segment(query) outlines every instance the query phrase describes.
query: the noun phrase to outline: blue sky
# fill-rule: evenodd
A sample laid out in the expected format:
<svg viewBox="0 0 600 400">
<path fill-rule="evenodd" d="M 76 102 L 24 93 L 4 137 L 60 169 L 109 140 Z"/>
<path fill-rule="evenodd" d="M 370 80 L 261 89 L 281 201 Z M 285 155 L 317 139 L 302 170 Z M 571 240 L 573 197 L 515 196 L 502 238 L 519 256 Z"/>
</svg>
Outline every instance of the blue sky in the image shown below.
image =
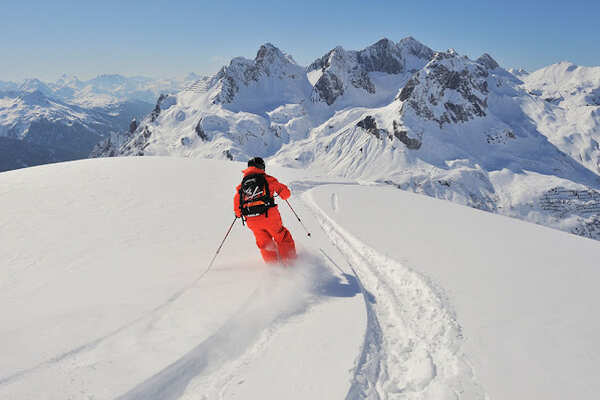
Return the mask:
<svg viewBox="0 0 600 400">
<path fill-rule="evenodd" d="M 0 80 L 20 80 L 30 77 L 53 81 L 65 72 L 85 80 L 102 73 L 120 73 L 125 75 L 180 76 L 189 72 L 212 73 L 235 56 L 253 57 L 261 43 L 271 42 L 293 56 L 301 64 L 306 65 L 338 44 L 348 49 L 360 49 L 384 37 L 397 41 L 406 36 L 412 36 L 435 50 L 453 49 L 474 59 L 488 51 L 503 67 L 522 67 L 532 70 L 566 59 L 579 65 L 600 65 L 600 39 L 598 34 L 600 2 L 574 0 L 559 2 L 521 0 L 483 1 L 339 1 L 261 1 L 254 4 L 247 1 L 97 1 L 12 1 L 4 1 L 0 11 Z"/>
</svg>

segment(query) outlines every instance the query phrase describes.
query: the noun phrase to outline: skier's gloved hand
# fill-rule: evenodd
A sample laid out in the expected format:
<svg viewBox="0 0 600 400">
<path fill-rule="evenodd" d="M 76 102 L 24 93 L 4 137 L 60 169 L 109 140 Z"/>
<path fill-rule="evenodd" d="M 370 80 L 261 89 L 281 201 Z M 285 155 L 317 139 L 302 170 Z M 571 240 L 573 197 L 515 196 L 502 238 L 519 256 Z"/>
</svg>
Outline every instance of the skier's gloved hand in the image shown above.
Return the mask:
<svg viewBox="0 0 600 400">
<path fill-rule="evenodd" d="M 283 200 L 287 200 L 291 195 L 291 194 L 290 190 L 286 187 L 283 187 L 285 188 L 278 193 L 280 198 Z"/>
</svg>

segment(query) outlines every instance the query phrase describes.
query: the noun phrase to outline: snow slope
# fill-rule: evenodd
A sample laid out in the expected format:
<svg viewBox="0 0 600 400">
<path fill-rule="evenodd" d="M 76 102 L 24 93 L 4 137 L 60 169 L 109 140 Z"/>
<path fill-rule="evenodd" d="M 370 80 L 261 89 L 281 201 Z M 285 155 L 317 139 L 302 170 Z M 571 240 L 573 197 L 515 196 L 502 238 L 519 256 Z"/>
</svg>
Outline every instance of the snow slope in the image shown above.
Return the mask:
<svg viewBox="0 0 600 400">
<path fill-rule="evenodd" d="M 284 220 L 294 230 L 301 256 L 297 269 L 287 271 L 263 266 L 250 232 L 237 223 L 211 271 L 206 273 L 207 266 L 232 219 L 233 186 L 240 181 L 242 165 L 215 161 L 151 158 L 87 160 L 29 168 L 0 174 L 0 196 L 2 208 L 11 210 L 0 217 L 0 315 L 0 398 L 23 399 L 112 398 L 198 398 L 199 394 L 212 398 L 233 398 L 238 393 L 256 393 L 252 398 L 343 398 L 348 389 L 355 357 L 360 349 L 365 324 L 364 303 L 356 282 L 341 273 L 320 255 L 317 244 L 308 242 L 293 221 L 288 209 L 281 208 Z M 328 244 L 317 231 L 314 240 Z M 308 213 L 299 203 L 298 212 Z"/>
<path fill-rule="evenodd" d="M 598 395 L 597 371 L 599 324 L 593 308 L 599 299 L 594 287 L 597 277 L 598 242 L 381 185 L 363 186 L 304 170 L 270 168 L 270 172 L 292 187 L 292 203 L 313 235 L 309 239 L 286 206 L 279 207 L 298 244 L 300 259 L 292 269 L 264 266 L 249 231 L 237 223 L 212 269 L 205 269 L 232 220 L 233 186 L 239 181 L 243 164 L 212 160 L 146 157 L 85 160 L 0 173 L 0 202 L 7 211 L 0 216 L 0 316 L 0 398 L 245 399 L 389 399 L 592 398 Z"/>
<path fill-rule="evenodd" d="M 448 371 L 447 346 L 462 343 L 468 365 L 490 399 L 537 399 L 596 398 L 600 392 L 600 383 L 597 379 L 598 370 L 600 323 L 597 314 L 600 243 L 520 221 L 479 211 L 431 198 L 384 187 L 330 185 L 320 187 L 308 193 L 307 197 L 321 216 L 321 224 L 357 271 L 361 280 L 376 298 L 383 314 L 392 305 L 410 328 L 408 336 L 399 338 L 401 349 L 389 339 L 383 343 L 384 352 L 410 350 L 415 342 L 421 345 L 433 364 L 431 382 L 420 395 L 425 396 Z M 411 288 L 407 283 L 419 279 L 424 283 L 423 300 L 433 295 L 434 303 L 419 303 L 419 313 L 411 314 L 412 303 L 404 301 Z M 457 331 L 448 333 L 442 323 L 449 317 L 439 310 L 439 303 L 451 316 L 449 325 Z M 456 392 L 445 397 L 432 394 L 430 398 L 463 398 L 463 394 Z"/>
</svg>

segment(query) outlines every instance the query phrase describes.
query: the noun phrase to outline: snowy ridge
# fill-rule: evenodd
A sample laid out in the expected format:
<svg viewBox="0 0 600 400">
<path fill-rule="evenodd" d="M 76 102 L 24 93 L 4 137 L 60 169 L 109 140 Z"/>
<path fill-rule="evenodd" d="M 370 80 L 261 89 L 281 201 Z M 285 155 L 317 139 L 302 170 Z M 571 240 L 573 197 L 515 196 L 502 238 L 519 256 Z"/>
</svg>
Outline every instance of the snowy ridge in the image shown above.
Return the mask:
<svg viewBox="0 0 600 400">
<path fill-rule="evenodd" d="M 564 107 L 575 106 L 596 106 L 600 105 L 600 67 L 588 67 L 578 66 L 569 62 L 560 62 L 533 72 L 523 78 L 523 87 L 537 96 L 543 97 L 547 102 L 559 104 Z"/>
<path fill-rule="evenodd" d="M 539 70 L 523 77 L 523 88 L 533 95 L 544 101 L 524 108 L 527 113 L 536 123 L 540 131 L 547 136 L 550 141 L 567 154 L 594 172 L 600 173 L 600 67 L 581 67 L 564 61 Z"/>
</svg>

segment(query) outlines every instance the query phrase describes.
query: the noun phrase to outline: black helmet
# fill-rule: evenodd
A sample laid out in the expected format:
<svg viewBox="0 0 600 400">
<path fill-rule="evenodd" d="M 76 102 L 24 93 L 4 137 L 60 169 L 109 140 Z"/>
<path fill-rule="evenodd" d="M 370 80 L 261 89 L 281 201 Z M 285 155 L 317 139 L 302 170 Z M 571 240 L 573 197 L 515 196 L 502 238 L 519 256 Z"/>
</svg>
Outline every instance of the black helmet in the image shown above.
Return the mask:
<svg viewBox="0 0 600 400">
<path fill-rule="evenodd" d="M 248 161 L 248 167 L 255 167 L 260 169 L 265 170 L 265 163 L 263 159 L 259 157 L 254 157 Z"/>
</svg>

